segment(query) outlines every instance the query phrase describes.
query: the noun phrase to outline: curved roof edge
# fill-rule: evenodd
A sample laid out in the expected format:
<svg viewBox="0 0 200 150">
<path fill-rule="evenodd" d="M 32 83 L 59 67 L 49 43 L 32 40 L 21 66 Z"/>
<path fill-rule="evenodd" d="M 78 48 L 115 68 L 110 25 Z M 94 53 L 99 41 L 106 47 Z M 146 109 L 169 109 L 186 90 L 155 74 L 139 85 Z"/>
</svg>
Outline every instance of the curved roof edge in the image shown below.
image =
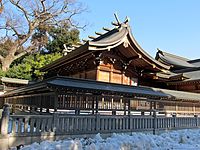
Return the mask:
<svg viewBox="0 0 200 150">
<path fill-rule="evenodd" d="M 175 69 L 190 68 L 195 68 L 196 66 L 188 62 L 190 60 L 179 56 L 178 56 L 168 53 L 162 51 L 158 49 L 158 51 L 156 55 L 156 58 L 154 59 L 158 60 L 158 61 L 170 66 L 173 66 L 171 67 Z"/>
<path fill-rule="evenodd" d="M 170 66 L 164 64 L 158 61 L 145 52 L 137 42 L 134 37 L 131 31 L 129 24 L 129 20 L 127 17 L 124 22 L 120 23 L 121 22 L 115 23 L 114 24 L 115 26 L 116 27 L 111 30 L 106 29 L 107 32 L 103 34 L 102 34 L 98 37 L 86 42 L 85 44 L 77 48 L 71 52 L 67 55 L 42 68 L 40 70 L 44 72 L 45 71 L 46 71 L 57 68 L 59 66 L 66 64 L 66 60 L 67 61 L 76 57 L 80 54 L 79 53 L 83 54 L 83 52 L 92 51 L 100 51 L 109 50 L 112 48 L 114 48 L 125 42 L 127 42 L 126 40 L 128 39 L 128 44 L 131 45 L 137 49 L 133 49 L 132 47 L 132 50 L 135 54 L 135 52 L 139 55 L 141 55 L 143 60 L 151 65 L 152 65 L 157 68 L 161 71 L 170 69 Z"/>
<path fill-rule="evenodd" d="M 169 70 L 170 68 L 170 66 L 168 65 L 166 65 L 158 61 L 151 56 L 144 50 L 143 49 L 138 43 L 134 37 L 131 31 L 131 29 L 132 28 L 128 27 L 129 33 L 129 37 L 130 35 L 131 40 L 142 54 L 148 59 L 150 60 L 148 61 L 151 61 L 155 63 L 157 65 L 164 69 Z"/>
</svg>

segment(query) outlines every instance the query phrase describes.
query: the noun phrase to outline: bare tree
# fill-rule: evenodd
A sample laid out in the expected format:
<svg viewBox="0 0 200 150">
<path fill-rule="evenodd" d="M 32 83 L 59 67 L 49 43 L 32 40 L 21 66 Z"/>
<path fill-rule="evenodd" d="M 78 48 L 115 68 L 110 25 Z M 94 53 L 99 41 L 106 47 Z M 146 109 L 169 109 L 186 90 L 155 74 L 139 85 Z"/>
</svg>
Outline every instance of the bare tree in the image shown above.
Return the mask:
<svg viewBox="0 0 200 150">
<path fill-rule="evenodd" d="M 6 50 L 4 46 L 0 46 L 0 61 L 3 71 L 7 71 L 11 63 L 18 58 L 32 51 L 36 50 L 41 43 L 36 40 L 31 40 L 31 39 L 37 28 L 45 28 L 47 29 L 52 26 L 58 26 L 66 23 L 73 27 L 82 28 L 78 23 L 73 20 L 74 16 L 81 13 L 85 11 L 85 8 L 79 3 L 73 0 L 0 0 L 0 6 L 2 6 L 3 10 L 0 14 L 0 32 L 2 36 L 0 38 L 0 45 L 4 44 L 6 42 L 11 44 L 7 44 Z"/>
</svg>

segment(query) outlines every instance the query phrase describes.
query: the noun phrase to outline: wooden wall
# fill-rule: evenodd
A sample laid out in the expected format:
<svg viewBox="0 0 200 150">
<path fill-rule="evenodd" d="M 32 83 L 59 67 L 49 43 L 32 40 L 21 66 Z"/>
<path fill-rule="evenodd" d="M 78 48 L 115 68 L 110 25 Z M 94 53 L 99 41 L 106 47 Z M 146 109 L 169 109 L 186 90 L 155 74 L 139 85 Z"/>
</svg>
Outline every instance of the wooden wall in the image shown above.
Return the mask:
<svg viewBox="0 0 200 150">
<path fill-rule="evenodd" d="M 77 78 L 87 79 L 91 79 L 96 80 L 96 69 L 92 70 L 84 71 L 71 75 L 68 76 L 72 77 Z"/>
<path fill-rule="evenodd" d="M 130 72 L 129 74 L 120 70 L 120 69 L 115 67 L 111 64 L 107 63 L 107 64 L 102 63 L 97 67 L 92 69 L 79 72 L 78 73 L 69 75 L 71 77 L 77 78 L 90 79 L 98 81 L 100 81 L 114 83 L 129 85 L 137 86 L 138 82 L 138 81 L 137 77 L 132 77 Z"/>
<path fill-rule="evenodd" d="M 169 88 L 173 90 L 187 91 L 190 92 L 200 93 L 200 85 L 197 81 L 196 83 L 192 82 L 190 83 L 181 84 L 175 85 L 168 85 Z"/>
<path fill-rule="evenodd" d="M 122 84 L 129 85 L 137 86 L 138 81 L 136 80 L 139 80 L 135 77 L 130 77 L 129 75 L 128 77 L 126 73 L 120 70 L 118 70 L 111 64 L 99 64 L 101 65 L 97 67 L 97 75 L 96 80 L 98 81 L 102 81 L 106 82 Z"/>
</svg>

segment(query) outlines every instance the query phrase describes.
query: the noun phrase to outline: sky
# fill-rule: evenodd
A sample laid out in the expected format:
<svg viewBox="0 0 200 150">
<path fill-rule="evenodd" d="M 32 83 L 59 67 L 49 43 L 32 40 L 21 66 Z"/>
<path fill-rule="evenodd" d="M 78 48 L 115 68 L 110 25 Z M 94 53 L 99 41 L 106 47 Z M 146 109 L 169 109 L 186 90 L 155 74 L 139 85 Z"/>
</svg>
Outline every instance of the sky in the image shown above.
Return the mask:
<svg viewBox="0 0 200 150">
<path fill-rule="evenodd" d="M 116 11 L 121 22 L 124 20 L 127 15 L 130 19 L 130 25 L 134 36 L 137 41 L 143 49 L 154 58 L 158 48 L 164 51 L 177 55 L 191 59 L 196 59 L 200 58 L 200 0 L 78 0 L 84 4 L 83 5 L 87 7 L 87 11 L 84 13 L 79 15 L 78 21 L 88 24 L 85 31 L 81 31 L 80 35 L 81 39 L 87 39 L 88 35 L 95 36 L 95 31 L 99 32 L 103 32 L 102 27 L 112 28 L 111 22 L 115 21 L 114 14 Z"/>
</svg>

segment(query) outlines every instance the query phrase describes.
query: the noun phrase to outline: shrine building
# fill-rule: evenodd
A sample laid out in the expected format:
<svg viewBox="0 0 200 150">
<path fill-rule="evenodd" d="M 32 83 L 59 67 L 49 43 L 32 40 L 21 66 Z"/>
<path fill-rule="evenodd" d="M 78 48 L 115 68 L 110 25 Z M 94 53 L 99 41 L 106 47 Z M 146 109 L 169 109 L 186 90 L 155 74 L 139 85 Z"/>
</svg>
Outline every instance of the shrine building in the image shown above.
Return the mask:
<svg viewBox="0 0 200 150">
<path fill-rule="evenodd" d="M 66 55 L 42 68 L 41 71 L 46 72 L 44 80 L 6 93 L 4 95 L 5 102 L 9 103 L 13 107 L 21 107 L 41 112 L 45 109 L 48 113 L 50 109 L 57 111 L 61 109 L 68 110 L 73 110 L 77 115 L 82 112 L 95 113 L 107 111 L 114 115 L 122 113 L 125 114 L 131 114 L 134 112 L 139 112 L 144 115 L 147 112 L 157 111 L 162 114 L 178 114 L 195 115 L 200 113 L 200 84 L 200 59 L 191 60 L 165 52 L 159 49 L 158 50 L 155 58 L 151 57 L 137 42 L 132 33 L 128 17 L 123 22 L 118 21 L 111 23 L 115 26 L 111 29 L 103 28 L 104 33 L 96 32 L 97 37 L 89 36 L 90 40 L 86 40 L 82 43 L 65 49 Z"/>
</svg>

